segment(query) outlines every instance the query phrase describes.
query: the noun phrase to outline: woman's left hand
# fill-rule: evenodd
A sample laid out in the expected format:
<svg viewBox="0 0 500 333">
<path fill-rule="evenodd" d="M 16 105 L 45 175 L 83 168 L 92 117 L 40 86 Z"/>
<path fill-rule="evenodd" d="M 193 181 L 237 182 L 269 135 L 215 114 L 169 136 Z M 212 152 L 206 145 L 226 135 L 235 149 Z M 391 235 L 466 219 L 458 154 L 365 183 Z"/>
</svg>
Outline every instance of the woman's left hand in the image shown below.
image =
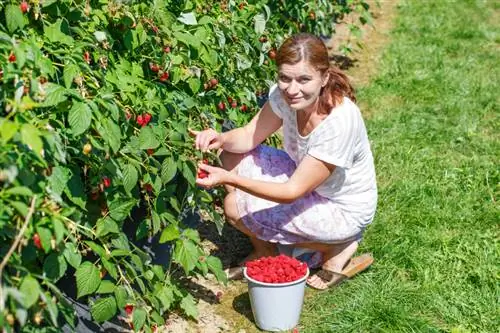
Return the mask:
<svg viewBox="0 0 500 333">
<path fill-rule="evenodd" d="M 229 178 L 229 172 L 222 168 L 216 167 L 201 163 L 198 163 L 198 175 L 196 180 L 196 184 L 202 187 L 207 188 L 211 188 L 216 186 L 225 184 Z M 205 172 L 206 176 L 200 179 L 200 170 Z"/>
</svg>

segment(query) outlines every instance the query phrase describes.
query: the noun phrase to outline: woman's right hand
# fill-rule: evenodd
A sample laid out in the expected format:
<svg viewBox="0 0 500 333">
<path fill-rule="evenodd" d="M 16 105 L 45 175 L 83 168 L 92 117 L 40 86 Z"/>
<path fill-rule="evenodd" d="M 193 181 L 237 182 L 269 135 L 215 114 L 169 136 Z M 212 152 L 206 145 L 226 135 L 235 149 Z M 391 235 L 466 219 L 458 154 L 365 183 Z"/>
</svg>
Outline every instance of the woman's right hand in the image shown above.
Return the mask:
<svg viewBox="0 0 500 333">
<path fill-rule="evenodd" d="M 210 150 L 217 149 L 221 148 L 223 143 L 222 140 L 222 135 L 213 129 L 209 129 L 201 131 L 196 131 L 189 128 L 189 132 L 195 139 L 195 148 L 204 152 Z"/>
</svg>

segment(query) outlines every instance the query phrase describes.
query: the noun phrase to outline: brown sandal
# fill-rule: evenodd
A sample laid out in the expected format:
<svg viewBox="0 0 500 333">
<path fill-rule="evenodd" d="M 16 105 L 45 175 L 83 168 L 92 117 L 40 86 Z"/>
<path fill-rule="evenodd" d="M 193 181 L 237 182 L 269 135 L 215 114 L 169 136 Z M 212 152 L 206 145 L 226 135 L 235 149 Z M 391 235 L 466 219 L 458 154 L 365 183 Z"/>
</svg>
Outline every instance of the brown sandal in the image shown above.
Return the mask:
<svg viewBox="0 0 500 333">
<path fill-rule="evenodd" d="M 312 288 L 319 290 L 325 290 L 332 286 L 337 286 L 345 280 L 352 277 L 368 268 L 372 264 L 374 260 L 373 256 L 368 253 L 352 258 L 347 264 L 341 272 L 334 272 L 326 269 L 322 269 L 315 273 L 315 276 L 319 277 L 326 286 L 323 288 L 319 288 L 315 286 L 308 282 L 307 281 L 307 285 Z"/>
</svg>

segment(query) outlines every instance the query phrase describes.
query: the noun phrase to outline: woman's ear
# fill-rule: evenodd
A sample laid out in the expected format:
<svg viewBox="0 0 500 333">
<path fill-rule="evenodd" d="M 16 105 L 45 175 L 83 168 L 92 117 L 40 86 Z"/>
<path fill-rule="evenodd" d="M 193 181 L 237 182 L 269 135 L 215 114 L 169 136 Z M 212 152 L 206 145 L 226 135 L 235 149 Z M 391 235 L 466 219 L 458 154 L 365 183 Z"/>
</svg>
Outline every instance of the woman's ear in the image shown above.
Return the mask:
<svg viewBox="0 0 500 333">
<path fill-rule="evenodd" d="M 322 85 L 322 87 L 325 87 L 327 84 L 330 78 L 330 74 L 328 70 L 324 75 Z"/>
</svg>

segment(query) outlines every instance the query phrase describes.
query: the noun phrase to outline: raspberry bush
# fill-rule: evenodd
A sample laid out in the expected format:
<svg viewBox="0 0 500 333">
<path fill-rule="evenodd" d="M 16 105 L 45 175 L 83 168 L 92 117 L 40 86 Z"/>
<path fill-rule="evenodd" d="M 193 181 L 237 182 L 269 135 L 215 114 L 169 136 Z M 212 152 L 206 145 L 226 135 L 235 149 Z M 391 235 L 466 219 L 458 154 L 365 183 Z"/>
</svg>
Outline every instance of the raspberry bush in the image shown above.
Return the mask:
<svg viewBox="0 0 500 333">
<path fill-rule="evenodd" d="M 220 260 L 203 251 L 197 231 L 184 224 L 187 212 L 202 209 L 221 228 L 223 219 L 214 207 L 214 201 L 221 193 L 203 191 L 195 186 L 196 163 L 205 157 L 215 164 L 218 158 L 194 151 L 187 129 L 213 127 L 220 131 L 226 118 L 236 125 L 244 123 L 255 113 L 275 75 L 273 60 L 283 37 L 301 30 L 327 35 L 332 32 L 332 24 L 354 10 L 365 20 L 370 18 L 364 0 L 326 1 L 171 1 L 33 0 L 23 1 L 7 0 L 0 3 L 0 324 L 7 333 L 22 327 L 59 327 L 63 322 L 74 325 L 74 312 L 62 296 L 58 283 L 64 277 L 73 281 L 78 300 L 90 304 L 93 319 L 98 323 L 120 315 L 133 330 L 150 332 L 163 323 L 168 312 L 178 308 L 190 317 L 196 317 L 195 298 L 180 283 L 185 276 L 212 273 L 224 284 L 225 280 Z M 170 265 L 154 264 L 150 255 L 137 242 L 155 237 L 170 245 Z M 125 224 L 134 226 L 134 235 L 123 232 Z"/>
</svg>

